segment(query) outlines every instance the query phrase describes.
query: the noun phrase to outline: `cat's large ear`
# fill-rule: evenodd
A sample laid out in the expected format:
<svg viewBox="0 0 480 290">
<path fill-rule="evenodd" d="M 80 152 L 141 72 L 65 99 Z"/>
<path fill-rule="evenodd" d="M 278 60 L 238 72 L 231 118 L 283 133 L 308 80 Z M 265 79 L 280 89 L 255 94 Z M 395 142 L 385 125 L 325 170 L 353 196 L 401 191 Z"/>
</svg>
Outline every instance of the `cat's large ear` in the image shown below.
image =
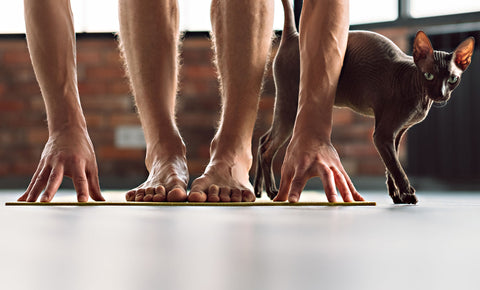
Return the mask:
<svg viewBox="0 0 480 290">
<path fill-rule="evenodd" d="M 433 48 L 429 39 L 426 34 L 422 31 L 418 31 L 415 38 L 413 48 L 413 55 L 414 61 L 417 66 L 422 69 L 427 69 L 428 63 L 433 64 Z"/>
<path fill-rule="evenodd" d="M 456 66 L 464 71 L 466 70 L 471 62 L 471 58 L 473 53 L 475 41 L 473 37 L 469 37 L 460 44 L 455 50 L 453 55 L 453 59 Z"/>
</svg>

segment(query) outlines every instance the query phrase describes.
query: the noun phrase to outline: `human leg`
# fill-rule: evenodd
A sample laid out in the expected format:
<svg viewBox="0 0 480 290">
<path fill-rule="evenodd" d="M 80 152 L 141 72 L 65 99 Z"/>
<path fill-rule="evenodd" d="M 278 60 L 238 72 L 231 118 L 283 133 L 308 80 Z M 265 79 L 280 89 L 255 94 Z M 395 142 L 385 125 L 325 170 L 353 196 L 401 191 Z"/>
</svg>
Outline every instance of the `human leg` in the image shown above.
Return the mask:
<svg viewBox="0 0 480 290">
<path fill-rule="evenodd" d="M 130 201 L 183 201 L 187 199 L 186 191 L 188 176 L 185 146 L 175 123 L 175 101 L 177 89 L 179 21 L 177 0 L 141 0 L 120 0 L 119 10 L 121 45 L 144 132 L 147 146 L 145 163 L 149 173 L 147 180 L 140 186 L 126 193 L 126 199 Z"/>
<path fill-rule="evenodd" d="M 220 125 L 210 147 L 210 161 L 203 175 L 194 181 L 189 196 L 189 201 L 201 202 L 206 201 L 253 201 L 255 198 L 248 174 L 252 163 L 251 142 L 253 129 L 256 118 L 258 102 L 265 66 L 270 48 L 273 22 L 273 1 L 269 0 L 212 0 L 211 16 L 216 56 L 216 63 L 218 70 L 223 105 Z"/>
</svg>

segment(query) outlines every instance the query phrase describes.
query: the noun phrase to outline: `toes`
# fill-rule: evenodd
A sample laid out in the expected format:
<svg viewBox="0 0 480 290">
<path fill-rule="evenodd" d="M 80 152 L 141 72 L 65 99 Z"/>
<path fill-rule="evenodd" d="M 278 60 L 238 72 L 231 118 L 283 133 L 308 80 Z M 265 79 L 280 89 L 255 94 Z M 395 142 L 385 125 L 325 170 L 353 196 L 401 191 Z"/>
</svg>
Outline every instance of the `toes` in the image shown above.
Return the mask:
<svg viewBox="0 0 480 290">
<path fill-rule="evenodd" d="M 172 202 L 181 202 L 186 201 L 187 197 L 186 191 L 182 188 L 178 187 L 176 187 L 174 188 L 168 192 L 167 199 L 167 201 Z"/>
<path fill-rule="evenodd" d="M 139 202 L 144 201 L 145 193 L 145 189 L 139 189 L 136 191 L 135 200 L 137 202 Z"/>
<path fill-rule="evenodd" d="M 192 188 L 188 196 L 188 201 L 191 202 L 205 202 L 207 199 L 207 194 L 199 187 L 192 187 Z"/>
<path fill-rule="evenodd" d="M 135 201 L 136 192 L 135 190 L 131 190 L 127 192 L 126 195 L 126 200 L 129 201 Z"/>
<path fill-rule="evenodd" d="M 230 196 L 231 192 L 230 189 L 222 187 L 220 190 L 220 193 L 219 198 L 220 196 L 220 201 L 224 202 L 228 202 L 233 201 Z"/>
<path fill-rule="evenodd" d="M 242 200 L 245 202 L 254 202 L 256 198 L 252 191 L 248 190 L 242 190 Z"/>
<path fill-rule="evenodd" d="M 220 197 L 219 196 L 220 190 L 218 186 L 213 184 L 213 185 L 210 186 L 208 190 L 208 196 L 207 201 L 210 202 L 218 202 L 220 201 Z"/>
<path fill-rule="evenodd" d="M 163 186 L 159 186 L 155 188 L 155 194 L 153 196 L 152 201 L 157 202 L 162 202 L 166 200 L 166 192 L 164 187 Z"/>
<path fill-rule="evenodd" d="M 148 202 L 153 200 L 153 197 L 155 193 L 155 188 L 151 187 L 149 187 L 145 189 L 145 195 L 143 199 L 143 201 Z"/>
<path fill-rule="evenodd" d="M 241 202 L 242 200 L 242 190 L 241 190 L 237 188 L 231 190 L 231 201 L 234 202 Z"/>
</svg>

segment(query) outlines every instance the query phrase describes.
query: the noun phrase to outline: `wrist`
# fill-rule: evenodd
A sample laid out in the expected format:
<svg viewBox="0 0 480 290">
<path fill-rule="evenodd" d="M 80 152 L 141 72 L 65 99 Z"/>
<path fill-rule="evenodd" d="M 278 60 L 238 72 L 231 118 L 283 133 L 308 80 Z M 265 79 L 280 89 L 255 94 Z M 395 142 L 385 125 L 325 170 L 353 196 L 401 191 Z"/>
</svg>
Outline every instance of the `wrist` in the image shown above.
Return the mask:
<svg viewBox="0 0 480 290">
<path fill-rule="evenodd" d="M 293 134 L 298 136 L 305 135 L 309 138 L 314 138 L 318 140 L 324 140 L 330 142 L 331 133 L 332 129 L 332 112 L 331 107 L 329 111 L 328 106 L 322 106 L 318 107 L 312 106 L 300 106 L 297 115 L 293 132 Z"/>
<path fill-rule="evenodd" d="M 48 119 L 48 129 L 50 135 L 55 135 L 64 134 L 68 132 L 80 132 L 84 133 L 87 131 L 87 127 L 85 119 L 82 113 L 65 113 Z"/>
</svg>

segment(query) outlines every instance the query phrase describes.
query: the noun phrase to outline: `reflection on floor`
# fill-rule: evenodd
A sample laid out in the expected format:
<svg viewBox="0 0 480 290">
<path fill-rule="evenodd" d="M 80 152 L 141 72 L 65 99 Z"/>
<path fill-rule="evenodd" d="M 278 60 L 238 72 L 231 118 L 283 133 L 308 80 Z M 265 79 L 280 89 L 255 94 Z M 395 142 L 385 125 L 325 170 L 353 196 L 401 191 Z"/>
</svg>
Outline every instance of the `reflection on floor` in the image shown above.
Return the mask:
<svg viewBox="0 0 480 290">
<path fill-rule="evenodd" d="M 480 265 L 480 193 L 432 192 L 418 192 L 420 203 L 415 206 L 394 206 L 385 192 L 363 192 L 366 199 L 378 202 L 376 207 L 4 207 L 5 201 L 13 201 L 20 195 L 20 191 L 0 191 L 0 285 L 2 289 L 255 289 L 478 289 L 477 271 Z M 57 199 L 75 199 L 73 191 L 60 192 Z M 122 193 L 109 193 L 112 198 L 122 199 Z"/>
</svg>

